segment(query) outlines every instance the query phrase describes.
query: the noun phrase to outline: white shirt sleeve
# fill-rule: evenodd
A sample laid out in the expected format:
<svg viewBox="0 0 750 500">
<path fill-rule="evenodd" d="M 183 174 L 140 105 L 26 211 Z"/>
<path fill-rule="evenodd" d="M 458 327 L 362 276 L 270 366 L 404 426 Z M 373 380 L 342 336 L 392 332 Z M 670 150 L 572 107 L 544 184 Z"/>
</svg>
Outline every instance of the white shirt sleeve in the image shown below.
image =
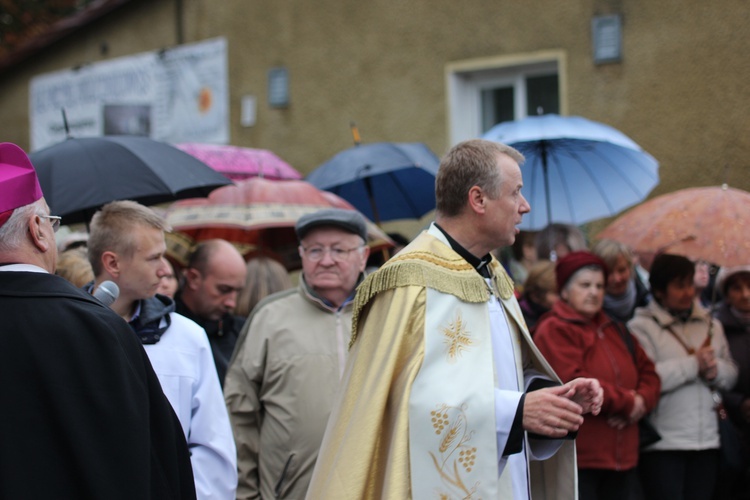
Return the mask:
<svg viewBox="0 0 750 500">
<path fill-rule="evenodd" d="M 181 422 L 191 456 L 191 461 L 198 499 L 235 499 L 237 480 L 236 450 L 228 414 L 209 343 L 204 330 L 194 322 L 176 313 L 171 313 L 171 324 L 158 343 L 144 346 L 162 386 L 164 392 Z"/>
</svg>

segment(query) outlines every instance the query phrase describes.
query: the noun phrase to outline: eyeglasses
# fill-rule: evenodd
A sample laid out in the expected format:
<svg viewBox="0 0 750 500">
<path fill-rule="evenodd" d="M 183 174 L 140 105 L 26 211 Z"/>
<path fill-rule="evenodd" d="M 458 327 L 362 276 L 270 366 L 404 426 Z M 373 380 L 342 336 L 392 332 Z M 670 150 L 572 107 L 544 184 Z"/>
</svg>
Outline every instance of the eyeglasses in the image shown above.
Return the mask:
<svg viewBox="0 0 750 500">
<path fill-rule="evenodd" d="M 57 232 L 60 227 L 62 217 L 58 216 L 48 215 L 40 215 L 42 214 L 38 215 L 43 218 L 49 219 L 53 229 L 53 232 Z"/>
<path fill-rule="evenodd" d="M 350 249 L 346 249 L 335 247 L 331 248 L 318 246 L 307 248 L 300 246 L 300 250 L 309 261 L 314 262 L 318 262 L 322 260 L 327 252 L 329 253 L 333 261 L 339 263 L 347 260 L 351 252 L 362 249 L 365 245 L 361 245 Z"/>
</svg>

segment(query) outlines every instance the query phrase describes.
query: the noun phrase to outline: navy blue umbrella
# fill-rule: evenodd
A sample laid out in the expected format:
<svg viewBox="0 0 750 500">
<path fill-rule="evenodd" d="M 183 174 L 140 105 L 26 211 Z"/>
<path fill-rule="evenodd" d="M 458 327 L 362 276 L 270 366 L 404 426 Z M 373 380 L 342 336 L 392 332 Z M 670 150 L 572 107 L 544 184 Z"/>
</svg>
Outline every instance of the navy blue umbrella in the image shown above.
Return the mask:
<svg viewBox="0 0 750 500">
<path fill-rule="evenodd" d="M 439 164 L 439 158 L 423 143 L 383 143 L 361 144 L 340 152 L 309 174 L 306 180 L 318 188 L 334 193 L 350 203 L 366 216 L 377 223 L 384 221 L 419 218 L 435 208 L 435 178 Z"/>
<path fill-rule="evenodd" d="M 577 116 L 563 117 L 553 114 L 546 114 L 498 124 L 485 133 L 482 138 L 510 145 L 519 150 L 527 159 L 521 168 L 524 184 L 523 192 L 532 208 L 519 227 L 525 230 L 540 230 L 552 222 L 580 224 L 619 213 L 623 210 L 642 201 L 659 182 L 658 162 L 627 136 L 612 127 Z"/>
<path fill-rule="evenodd" d="M 63 216 L 63 224 L 87 223 L 98 208 L 107 203 L 118 200 L 134 200 L 146 205 L 151 205 L 185 198 L 206 197 L 213 189 L 233 182 L 194 157 L 167 143 L 139 136 L 104 136 L 85 138 L 69 138 L 61 142 L 30 154 L 30 159 L 36 170 L 43 193 L 52 213 Z"/>
</svg>

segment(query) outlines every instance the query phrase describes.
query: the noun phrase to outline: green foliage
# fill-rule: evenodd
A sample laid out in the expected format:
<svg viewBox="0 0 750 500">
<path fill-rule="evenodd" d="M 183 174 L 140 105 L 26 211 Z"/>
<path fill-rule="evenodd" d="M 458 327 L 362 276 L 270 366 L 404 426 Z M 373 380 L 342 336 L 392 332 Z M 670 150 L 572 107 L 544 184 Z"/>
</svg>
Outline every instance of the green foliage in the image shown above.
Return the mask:
<svg viewBox="0 0 750 500">
<path fill-rule="evenodd" d="M 44 35 L 56 22 L 79 12 L 92 4 L 96 0 L 0 0 L 0 58 L 38 36 Z"/>
</svg>

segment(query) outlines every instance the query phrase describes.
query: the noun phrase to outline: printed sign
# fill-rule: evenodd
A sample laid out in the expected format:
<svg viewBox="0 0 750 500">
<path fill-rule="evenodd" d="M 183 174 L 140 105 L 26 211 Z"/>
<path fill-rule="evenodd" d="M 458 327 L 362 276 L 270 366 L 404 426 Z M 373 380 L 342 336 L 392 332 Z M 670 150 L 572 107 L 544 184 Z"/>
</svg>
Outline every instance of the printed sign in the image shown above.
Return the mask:
<svg viewBox="0 0 750 500">
<path fill-rule="evenodd" d="M 30 82 L 30 98 L 31 150 L 37 150 L 64 140 L 68 133 L 74 137 L 85 137 L 120 134 L 145 136 L 168 142 L 206 142 L 224 144 L 229 142 L 228 76 L 227 45 L 225 37 L 202 42 L 110 60 L 73 69 L 40 75 Z"/>
</svg>

